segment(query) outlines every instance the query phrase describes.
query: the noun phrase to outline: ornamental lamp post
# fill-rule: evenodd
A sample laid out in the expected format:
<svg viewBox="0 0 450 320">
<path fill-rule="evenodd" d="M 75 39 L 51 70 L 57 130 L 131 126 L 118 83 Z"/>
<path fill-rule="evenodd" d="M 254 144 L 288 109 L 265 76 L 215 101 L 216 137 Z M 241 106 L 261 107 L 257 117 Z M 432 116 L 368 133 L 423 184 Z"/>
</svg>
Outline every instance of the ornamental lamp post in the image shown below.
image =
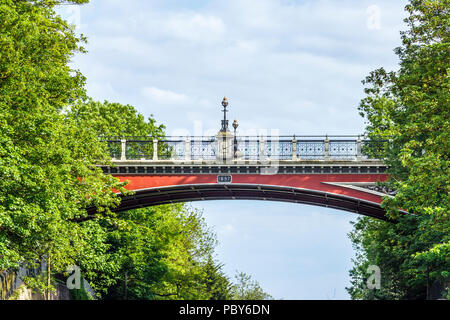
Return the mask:
<svg viewBox="0 0 450 320">
<path fill-rule="evenodd" d="M 222 144 L 221 148 L 222 155 L 222 159 L 225 163 L 227 156 L 227 136 L 229 131 L 228 128 L 228 121 L 226 118 L 226 113 L 228 112 L 227 108 L 228 104 L 228 98 L 224 97 L 221 104 L 222 104 L 223 108 L 224 117 L 222 121 L 221 122 L 221 128 L 220 132 L 219 132 L 222 137 Z"/>
<path fill-rule="evenodd" d="M 222 102 L 222 106 L 225 108 L 222 110 L 224 113 L 224 119 L 222 121 L 222 127 L 220 131 L 223 132 L 227 132 L 228 130 L 228 120 L 226 118 L 226 113 L 229 111 L 226 109 L 228 105 L 228 101 L 226 97 L 224 97 Z"/>
<path fill-rule="evenodd" d="M 226 97 L 224 97 L 222 103 L 223 106 L 226 107 L 228 106 L 228 101 Z"/>
<path fill-rule="evenodd" d="M 234 157 L 236 160 L 237 156 L 237 148 L 238 150 L 237 143 L 237 138 L 236 131 L 239 125 L 237 119 L 235 119 L 232 125 L 234 129 Z"/>
</svg>

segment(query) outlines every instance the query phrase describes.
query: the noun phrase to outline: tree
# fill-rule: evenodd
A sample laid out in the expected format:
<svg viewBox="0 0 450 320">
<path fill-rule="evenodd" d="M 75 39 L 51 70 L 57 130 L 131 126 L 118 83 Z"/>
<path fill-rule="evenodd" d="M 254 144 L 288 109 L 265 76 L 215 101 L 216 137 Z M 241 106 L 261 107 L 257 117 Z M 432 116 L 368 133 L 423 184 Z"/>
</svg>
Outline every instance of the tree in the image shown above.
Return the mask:
<svg viewBox="0 0 450 320">
<path fill-rule="evenodd" d="M 398 222 L 394 223 L 376 220 L 367 217 L 361 218 L 354 225 L 354 229 L 350 234 L 356 254 L 355 265 L 350 274 L 352 278 L 352 285 L 348 290 L 353 299 L 385 299 L 389 300 L 398 299 L 427 299 L 427 290 L 439 274 L 446 263 L 443 256 L 436 260 L 424 261 L 416 257 L 417 251 L 434 244 L 446 235 L 439 231 L 421 233 L 420 228 L 430 227 L 430 220 L 425 216 L 406 215 L 399 218 Z M 376 290 L 368 288 L 367 281 L 371 273 L 367 273 L 370 265 L 375 265 L 379 267 L 381 272 L 381 288 Z"/>
<path fill-rule="evenodd" d="M 119 103 L 113 103 L 106 101 L 103 103 L 97 102 L 91 99 L 87 99 L 72 107 L 68 115 L 72 119 L 81 125 L 91 128 L 101 136 L 108 137 L 146 136 L 151 136 L 155 138 L 160 138 L 164 136 L 165 125 L 158 125 L 152 114 L 146 121 L 142 114 L 138 113 L 136 109 L 130 105 L 123 105 Z"/>
<path fill-rule="evenodd" d="M 22 261 L 32 262 L 47 259 L 51 264 L 52 271 L 61 271 L 81 257 L 80 252 L 91 246 L 104 244 L 90 240 L 98 234 L 93 231 L 94 225 L 81 225 L 72 221 L 87 215 L 85 208 L 95 205 L 103 216 L 113 215 L 108 208 L 118 204 L 119 200 L 112 189 L 123 190 L 123 184 L 113 177 L 104 175 L 95 165 L 109 161 L 104 145 L 97 140 L 95 131 L 80 127 L 65 117 L 63 111 L 85 96 L 84 85 L 85 79 L 80 72 L 69 67 L 69 61 L 75 52 L 83 52 L 84 37 L 77 37 L 70 26 L 55 13 L 54 6 L 62 1 L 24 1 L 0 0 L 0 269 L 15 267 Z M 66 2 L 77 3 L 87 2 L 79 0 Z"/>
<path fill-rule="evenodd" d="M 258 282 L 252 279 L 251 276 L 246 274 L 242 272 L 240 272 L 235 275 L 236 283 L 232 286 L 231 293 L 232 300 L 268 300 L 273 298 L 270 295 L 263 291 Z"/>
<path fill-rule="evenodd" d="M 120 266 L 120 270 L 117 274 L 117 283 L 109 289 L 106 298 L 111 299 L 209 299 L 205 283 L 205 267 L 214 247 L 215 241 L 214 236 L 206 227 L 199 213 L 189 209 L 184 204 L 178 204 L 145 208 L 121 213 L 118 217 L 117 226 L 109 234 L 110 251 Z"/>
<path fill-rule="evenodd" d="M 390 178 L 387 184 L 392 189 L 397 190 L 395 197 L 385 197 L 383 206 L 391 218 L 398 220 L 396 225 L 376 222 L 370 219 L 359 219 L 351 238 L 361 250 L 352 273 L 354 286 L 348 290 L 354 298 L 363 297 L 356 293 L 363 284 L 363 265 L 380 263 L 383 267 L 382 271 L 394 285 L 381 296 L 392 298 L 426 298 L 432 281 L 448 282 L 450 274 L 450 252 L 449 157 L 450 111 L 449 107 L 450 87 L 448 76 L 450 69 L 450 32 L 448 28 L 450 17 L 448 0 L 411 0 L 406 9 L 410 16 L 404 20 L 410 28 L 402 34 L 402 46 L 395 50 L 400 60 L 400 69 L 394 72 L 387 72 L 382 68 L 374 71 L 362 82 L 367 85 L 365 91 L 367 95 L 361 102 L 359 108 L 361 115 L 367 119 L 367 133 L 373 140 L 382 138 L 389 141 L 382 150 L 372 150 L 389 165 Z M 409 212 L 408 217 L 400 217 L 399 208 Z"/>
<path fill-rule="evenodd" d="M 204 268 L 206 274 L 205 278 L 206 286 L 206 291 L 209 295 L 211 300 L 231 300 L 231 292 L 233 284 L 231 283 L 229 279 L 224 273 L 222 269 L 224 265 L 217 262 L 210 256 Z"/>
</svg>

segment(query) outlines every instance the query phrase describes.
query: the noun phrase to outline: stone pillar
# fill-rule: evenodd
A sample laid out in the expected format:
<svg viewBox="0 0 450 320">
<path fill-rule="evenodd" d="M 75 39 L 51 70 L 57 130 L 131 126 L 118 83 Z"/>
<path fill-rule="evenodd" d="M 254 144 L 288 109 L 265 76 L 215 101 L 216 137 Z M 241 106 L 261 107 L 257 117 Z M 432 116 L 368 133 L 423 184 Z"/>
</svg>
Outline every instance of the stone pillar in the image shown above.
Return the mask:
<svg viewBox="0 0 450 320">
<path fill-rule="evenodd" d="M 191 160 L 191 142 L 189 137 L 186 137 L 185 144 L 185 159 L 187 162 Z"/>
<path fill-rule="evenodd" d="M 259 160 L 261 161 L 265 160 L 264 152 L 265 150 L 265 142 L 263 137 L 261 135 L 259 142 Z"/>
<path fill-rule="evenodd" d="M 294 137 L 292 141 L 292 160 L 297 160 L 297 140 L 295 136 Z"/>
<path fill-rule="evenodd" d="M 356 160 L 359 160 L 357 161 L 361 160 L 362 153 L 361 152 L 361 138 L 362 137 L 358 136 L 357 143 L 357 153 Z"/>
<path fill-rule="evenodd" d="M 126 159 L 126 141 L 127 140 L 123 139 L 121 141 L 121 157 L 120 161 L 121 160 L 125 161 Z"/>
<path fill-rule="evenodd" d="M 328 136 L 326 136 L 325 143 L 325 160 L 329 160 L 329 141 Z"/>
<path fill-rule="evenodd" d="M 153 161 L 157 161 L 158 159 L 158 140 L 154 139 L 153 142 Z"/>
<path fill-rule="evenodd" d="M 234 158 L 234 145 L 233 147 L 234 136 L 231 132 L 227 131 L 228 132 L 219 132 L 216 136 L 217 149 L 216 158 L 219 161 L 224 161 L 233 160 Z"/>
</svg>

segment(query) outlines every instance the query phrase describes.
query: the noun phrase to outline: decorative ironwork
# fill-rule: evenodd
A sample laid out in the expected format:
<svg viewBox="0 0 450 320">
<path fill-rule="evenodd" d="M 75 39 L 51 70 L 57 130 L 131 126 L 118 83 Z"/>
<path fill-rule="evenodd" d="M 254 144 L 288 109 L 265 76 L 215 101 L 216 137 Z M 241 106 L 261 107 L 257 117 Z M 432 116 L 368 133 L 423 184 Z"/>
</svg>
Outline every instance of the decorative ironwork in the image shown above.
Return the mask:
<svg viewBox="0 0 450 320">
<path fill-rule="evenodd" d="M 259 137 L 235 137 L 228 145 L 235 159 L 246 160 L 262 160 L 261 158 L 273 160 L 295 160 L 299 161 L 306 160 L 375 160 L 385 152 L 386 141 L 371 141 L 355 139 L 349 140 L 324 138 L 320 139 L 289 139 L 285 137 L 281 139 L 270 137 L 263 139 Z M 112 158 L 118 160 L 189 160 L 218 160 L 218 149 L 222 142 L 213 137 L 190 137 L 188 143 L 184 137 L 166 137 L 162 140 L 155 140 L 151 137 L 114 137 L 105 140 Z M 292 141 L 297 141 L 295 148 Z M 296 149 L 296 155 L 292 154 Z M 264 145 L 263 150 L 260 148 Z"/>
<path fill-rule="evenodd" d="M 293 152 L 293 148 L 292 141 L 288 140 L 279 140 L 281 141 L 274 140 L 270 140 L 265 142 L 265 146 L 264 155 L 271 159 L 283 160 L 287 160 L 292 159 Z"/>
<path fill-rule="evenodd" d="M 239 139 L 238 139 L 237 143 L 237 147 L 238 153 L 242 159 L 247 160 L 258 160 L 259 158 L 259 152 L 260 144 L 259 140 Z"/>
<path fill-rule="evenodd" d="M 297 142 L 297 157 L 300 159 L 323 159 L 325 156 L 325 142 L 323 141 L 308 141 L 302 140 Z"/>
<path fill-rule="evenodd" d="M 158 159 L 167 160 L 165 159 L 176 160 L 181 160 L 185 158 L 186 142 L 183 140 L 166 140 L 162 141 L 158 141 Z"/>
<path fill-rule="evenodd" d="M 153 157 L 153 140 L 143 140 L 145 141 L 132 140 L 128 141 L 127 139 L 126 144 L 126 158 L 135 160 L 138 159 L 152 159 Z"/>
<path fill-rule="evenodd" d="M 121 157 L 121 141 L 119 140 L 109 140 L 111 141 L 107 141 L 107 146 L 109 153 L 113 159 L 120 159 Z"/>
<path fill-rule="evenodd" d="M 238 149 L 237 144 L 237 136 L 236 131 L 239 126 L 237 119 L 235 119 L 232 125 L 234 129 L 234 133 L 233 148 L 233 158 L 236 159 L 237 157 L 237 153 Z"/>
<path fill-rule="evenodd" d="M 216 159 L 216 147 L 217 149 L 216 141 L 213 139 L 209 140 L 195 141 L 191 141 L 191 159 L 194 160 L 201 160 L 199 159 L 208 160 L 212 160 Z"/>
<path fill-rule="evenodd" d="M 357 141 L 351 141 L 345 140 L 347 141 L 330 141 L 329 144 L 329 155 L 330 159 L 343 159 L 347 160 L 354 159 L 357 155 Z"/>
</svg>

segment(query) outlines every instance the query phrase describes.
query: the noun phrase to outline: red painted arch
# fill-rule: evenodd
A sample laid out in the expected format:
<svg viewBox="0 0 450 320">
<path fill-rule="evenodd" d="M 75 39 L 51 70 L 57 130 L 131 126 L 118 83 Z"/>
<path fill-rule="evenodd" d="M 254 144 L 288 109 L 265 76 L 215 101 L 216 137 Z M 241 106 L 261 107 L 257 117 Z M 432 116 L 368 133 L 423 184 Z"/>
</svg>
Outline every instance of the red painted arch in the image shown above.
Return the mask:
<svg viewBox="0 0 450 320">
<path fill-rule="evenodd" d="M 206 200 L 224 200 L 229 199 L 260 200 L 290 202 L 328 207 L 356 213 L 383 220 L 392 221 L 387 218 L 384 210 L 380 205 L 382 201 L 383 194 L 366 189 L 353 187 L 361 183 L 373 183 L 387 180 L 388 175 L 384 174 L 280 174 L 272 175 L 250 174 L 232 174 L 232 183 L 224 184 L 217 183 L 217 179 L 220 174 L 211 174 L 135 175 L 125 175 L 115 174 L 122 181 L 128 181 L 127 189 L 135 192 L 131 195 L 122 196 L 121 204 L 112 210 L 117 212 L 157 205 L 173 203 Z M 94 207 L 87 210 L 90 217 L 98 210 Z"/>
<path fill-rule="evenodd" d="M 343 186 L 330 185 L 326 183 L 372 183 L 380 181 L 387 181 L 388 174 L 280 174 L 272 175 L 250 174 L 236 174 L 232 176 L 232 184 L 250 184 L 271 186 L 290 187 L 314 191 L 318 191 L 330 194 L 340 195 L 371 202 L 381 204 L 382 200 L 382 196 L 367 192 L 357 190 Z M 193 185 L 216 184 L 218 174 L 202 174 L 196 175 L 191 174 L 187 175 L 114 175 L 122 181 L 127 181 L 130 183 L 125 188 L 129 190 L 138 191 L 153 188 L 157 188 L 174 186 Z"/>
</svg>

